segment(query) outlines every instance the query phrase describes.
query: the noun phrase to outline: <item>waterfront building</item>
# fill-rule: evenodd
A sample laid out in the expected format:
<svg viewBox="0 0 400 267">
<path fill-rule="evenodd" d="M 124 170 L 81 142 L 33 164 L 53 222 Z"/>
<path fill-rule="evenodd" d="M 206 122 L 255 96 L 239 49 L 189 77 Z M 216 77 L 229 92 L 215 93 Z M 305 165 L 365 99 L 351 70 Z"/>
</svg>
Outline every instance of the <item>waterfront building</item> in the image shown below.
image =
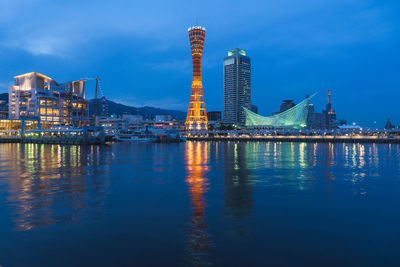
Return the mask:
<svg viewBox="0 0 400 267">
<path fill-rule="evenodd" d="M 280 106 L 280 110 L 276 112 L 273 113 L 273 115 L 281 113 L 295 106 L 296 104 L 292 101 L 294 100 L 283 100 L 283 101 Z"/>
<path fill-rule="evenodd" d="M 8 118 L 8 104 L 6 100 L 0 100 L 0 118 Z"/>
<path fill-rule="evenodd" d="M 105 133 L 110 134 L 114 133 L 121 130 L 124 131 L 128 129 L 128 120 L 125 118 L 102 117 L 101 117 L 98 117 L 97 121 L 97 125 L 104 128 Z"/>
<path fill-rule="evenodd" d="M 388 118 L 384 128 L 387 129 L 394 129 L 395 127 L 391 122 L 389 118 Z"/>
<path fill-rule="evenodd" d="M 329 88 L 327 91 L 327 100 L 326 109 L 322 112 L 325 114 L 326 126 L 327 129 L 335 128 L 339 125 L 336 122 L 336 114 L 334 110 L 332 109 L 331 98 L 331 94 Z"/>
<path fill-rule="evenodd" d="M 246 127 L 255 128 L 303 128 L 307 126 L 308 108 L 310 103 L 310 99 L 316 95 L 314 93 L 312 96 L 308 97 L 304 100 L 298 104 L 289 109 L 282 112 L 281 113 L 266 117 L 257 114 L 253 112 L 246 108 L 244 108 L 246 117 Z"/>
<path fill-rule="evenodd" d="M 183 130 L 185 129 L 184 125 L 185 126 L 183 121 L 179 121 L 173 120 L 172 121 L 156 122 L 145 124 L 148 125 L 150 127 L 152 127 L 160 129 L 168 129 Z M 130 127 L 131 129 L 131 124 Z"/>
<path fill-rule="evenodd" d="M 308 128 L 321 129 L 326 128 L 326 117 L 324 113 L 320 113 L 314 112 L 314 109 L 310 110 L 309 109 L 307 121 L 307 126 Z"/>
<path fill-rule="evenodd" d="M 221 121 L 221 111 L 211 111 L 207 112 L 207 115 L 208 121 L 213 121 L 217 122 Z"/>
<path fill-rule="evenodd" d="M 223 122 L 228 124 L 245 125 L 246 119 L 246 114 L 244 108 L 251 110 L 251 66 L 250 57 L 246 56 L 246 51 L 241 49 L 236 48 L 228 51 L 228 56 L 224 58 L 223 65 Z"/>
<path fill-rule="evenodd" d="M 331 94 L 330 90 L 327 90 L 327 100 L 326 109 L 324 110 L 320 113 L 315 112 L 314 107 L 311 103 L 308 110 L 309 114 L 307 120 L 307 127 L 309 128 L 322 129 L 334 129 L 341 125 L 345 125 L 347 121 L 343 120 L 337 120 L 336 113 L 332 108 L 331 99 Z"/>
<path fill-rule="evenodd" d="M 155 115 L 155 122 L 162 122 L 171 121 L 171 115 Z"/>
<path fill-rule="evenodd" d="M 208 130 L 208 122 L 206 112 L 203 89 L 201 74 L 201 69 L 202 57 L 206 31 L 204 27 L 198 26 L 193 26 L 188 29 L 191 48 L 192 59 L 193 69 L 193 74 L 190 99 L 185 126 L 186 130 Z"/>
<path fill-rule="evenodd" d="M 143 116 L 141 115 L 136 115 L 124 114 L 122 117 L 122 118 L 127 120 L 130 125 L 132 124 L 135 125 L 142 124 L 143 122 Z"/>
<path fill-rule="evenodd" d="M 34 118 L 39 119 L 42 125 L 46 124 L 52 126 L 71 126 L 75 127 L 82 126 L 88 123 L 89 116 L 88 103 L 85 99 L 85 80 L 79 80 L 60 84 L 48 76 L 35 72 L 14 76 L 14 85 L 9 87 L 9 119 Z"/>
<path fill-rule="evenodd" d="M 23 119 L 0 119 L 0 136 L 17 135 L 15 134 L 23 133 L 26 131 L 32 130 L 36 130 L 40 129 L 40 121 L 37 119 L 21 118 Z"/>
</svg>

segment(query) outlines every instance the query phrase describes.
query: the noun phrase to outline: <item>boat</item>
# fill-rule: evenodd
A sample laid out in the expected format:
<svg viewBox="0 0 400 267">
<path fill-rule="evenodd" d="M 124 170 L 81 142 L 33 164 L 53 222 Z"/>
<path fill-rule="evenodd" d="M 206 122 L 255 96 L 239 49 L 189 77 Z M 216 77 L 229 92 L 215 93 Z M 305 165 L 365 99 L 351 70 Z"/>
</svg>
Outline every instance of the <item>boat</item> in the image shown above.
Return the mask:
<svg viewBox="0 0 400 267">
<path fill-rule="evenodd" d="M 158 142 L 165 143 L 176 143 L 185 142 L 186 140 L 186 138 L 178 134 L 174 135 L 168 134 L 161 134 L 163 135 L 159 135 L 159 139 Z"/>
<path fill-rule="evenodd" d="M 159 138 L 155 135 L 154 135 L 150 132 L 137 132 L 131 131 L 127 130 L 129 131 L 120 131 L 117 133 L 115 135 L 116 140 L 119 141 L 126 142 L 124 141 L 139 142 L 154 142 L 158 141 Z"/>
</svg>

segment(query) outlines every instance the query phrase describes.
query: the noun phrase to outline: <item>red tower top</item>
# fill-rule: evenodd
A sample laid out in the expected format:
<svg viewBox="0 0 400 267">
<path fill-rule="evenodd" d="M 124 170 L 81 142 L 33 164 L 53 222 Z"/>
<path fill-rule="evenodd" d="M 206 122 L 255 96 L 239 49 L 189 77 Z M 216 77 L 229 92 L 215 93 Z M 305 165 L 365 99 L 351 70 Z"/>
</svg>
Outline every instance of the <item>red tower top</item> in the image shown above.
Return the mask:
<svg viewBox="0 0 400 267">
<path fill-rule="evenodd" d="M 204 27 L 198 26 L 193 26 L 188 29 L 191 48 L 193 67 L 193 80 L 196 80 L 201 81 L 201 66 L 203 50 L 205 38 L 206 31 Z"/>
</svg>

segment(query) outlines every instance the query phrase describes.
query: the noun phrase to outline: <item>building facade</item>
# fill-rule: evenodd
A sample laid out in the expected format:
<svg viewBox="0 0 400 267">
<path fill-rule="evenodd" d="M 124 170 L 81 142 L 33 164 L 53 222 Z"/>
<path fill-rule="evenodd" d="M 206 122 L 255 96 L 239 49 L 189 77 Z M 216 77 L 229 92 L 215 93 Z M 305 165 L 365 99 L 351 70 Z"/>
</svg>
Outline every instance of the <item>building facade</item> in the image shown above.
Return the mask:
<svg viewBox="0 0 400 267">
<path fill-rule="evenodd" d="M 0 98 L 0 118 L 8 118 L 8 104 L 6 100 L 1 100 Z"/>
<path fill-rule="evenodd" d="M 255 105 L 251 105 L 251 109 L 250 109 L 253 113 L 258 114 L 258 107 Z"/>
<path fill-rule="evenodd" d="M 223 65 L 223 122 L 229 124 L 234 124 L 244 126 L 246 122 L 246 116 L 244 108 L 251 109 L 251 64 L 250 57 L 247 56 L 245 50 L 236 48 L 228 51 L 228 56 L 224 58 Z"/>
<path fill-rule="evenodd" d="M 191 48 L 192 59 L 193 69 L 193 74 L 190 99 L 185 126 L 186 130 L 208 130 L 208 123 L 205 105 L 203 89 L 201 73 L 201 67 L 203 51 L 205 36 L 206 31 L 204 27 L 198 26 L 193 26 L 188 29 Z"/>
<path fill-rule="evenodd" d="M 343 120 L 338 120 L 337 117 L 336 112 L 332 109 L 331 98 L 331 94 L 330 90 L 327 90 L 327 100 L 326 109 L 324 110 L 320 113 L 315 112 L 314 107 L 314 106 L 310 104 L 309 113 L 307 124 L 307 127 L 311 128 L 328 129 L 335 129 L 339 127 L 341 125 L 345 125 L 347 121 Z"/>
<path fill-rule="evenodd" d="M 162 122 L 171 121 L 172 119 L 171 115 L 155 115 L 155 117 L 154 121 L 157 122 Z"/>
<path fill-rule="evenodd" d="M 331 98 L 331 94 L 329 88 L 327 91 L 327 101 L 326 108 L 323 113 L 325 114 L 326 120 L 326 128 L 330 129 L 333 128 L 337 128 L 338 125 L 337 124 L 336 120 L 337 120 L 336 116 L 336 112 L 332 109 Z"/>
<path fill-rule="evenodd" d="M 212 121 L 219 122 L 221 121 L 221 111 L 210 111 L 208 112 L 207 113 L 208 121 Z"/>
<path fill-rule="evenodd" d="M 74 81 L 61 84 L 58 83 L 48 76 L 35 72 L 31 72 L 23 75 L 15 76 L 14 85 L 9 88 L 9 119 L 34 118 L 39 119 L 41 123 L 53 126 L 66 126 L 79 127 L 87 124 L 89 119 L 88 101 L 85 100 L 85 80 Z"/>
</svg>

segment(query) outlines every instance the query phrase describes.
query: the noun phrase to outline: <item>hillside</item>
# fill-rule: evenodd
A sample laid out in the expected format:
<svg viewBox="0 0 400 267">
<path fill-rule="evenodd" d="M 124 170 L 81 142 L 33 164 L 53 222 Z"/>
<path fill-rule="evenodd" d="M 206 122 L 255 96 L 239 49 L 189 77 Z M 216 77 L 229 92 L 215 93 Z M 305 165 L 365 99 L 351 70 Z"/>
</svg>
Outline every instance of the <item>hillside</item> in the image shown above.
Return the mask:
<svg viewBox="0 0 400 267">
<path fill-rule="evenodd" d="M 184 120 L 186 116 L 186 113 L 181 111 L 161 109 L 147 106 L 138 108 L 139 107 L 134 107 L 121 104 L 110 100 L 106 100 L 107 110 L 108 115 L 114 114 L 120 116 L 124 114 L 135 115 L 141 115 L 147 119 L 153 119 L 157 115 L 170 115 L 174 119 L 180 120 Z M 100 116 L 101 110 L 102 100 L 98 98 L 97 103 L 97 112 Z M 90 100 L 90 112 L 93 112 L 93 108 L 94 100 Z"/>
<path fill-rule="evenodd" d="M 0 101 L 6 101 L 7 104 L 8 102 L 8 93 L 1 93 L 0 96 Z"/>
<path fill-rule="evenodd" d="M 123 114 L 136 115 L 142 115 L 146 119 L 153 119 L 157 115 L 170 115 L 174 119 L 181 120 L 185 120 L 186 113 L 181 111 L 161 109 L 147 106 L 138 108 L 139 107 L 134 107 L 121 104 L 110 100 L 106 100 L 107 106 L 108 115 L 114 114 L 118 116 L 122 116 Z M 8 104 L 8 93 L 2 93 L 0 96 L 0 101 L 6 101 Z M 97 106 L 98 106 L 97 112 L 100 116 L 101 110 L 101 98 L 96 101 L 98 102 Z M 93 112 L 93 108 L 94 100 L 90 100 L 90 104 L 89 107 L 91 112 Z"/>
</svg>

